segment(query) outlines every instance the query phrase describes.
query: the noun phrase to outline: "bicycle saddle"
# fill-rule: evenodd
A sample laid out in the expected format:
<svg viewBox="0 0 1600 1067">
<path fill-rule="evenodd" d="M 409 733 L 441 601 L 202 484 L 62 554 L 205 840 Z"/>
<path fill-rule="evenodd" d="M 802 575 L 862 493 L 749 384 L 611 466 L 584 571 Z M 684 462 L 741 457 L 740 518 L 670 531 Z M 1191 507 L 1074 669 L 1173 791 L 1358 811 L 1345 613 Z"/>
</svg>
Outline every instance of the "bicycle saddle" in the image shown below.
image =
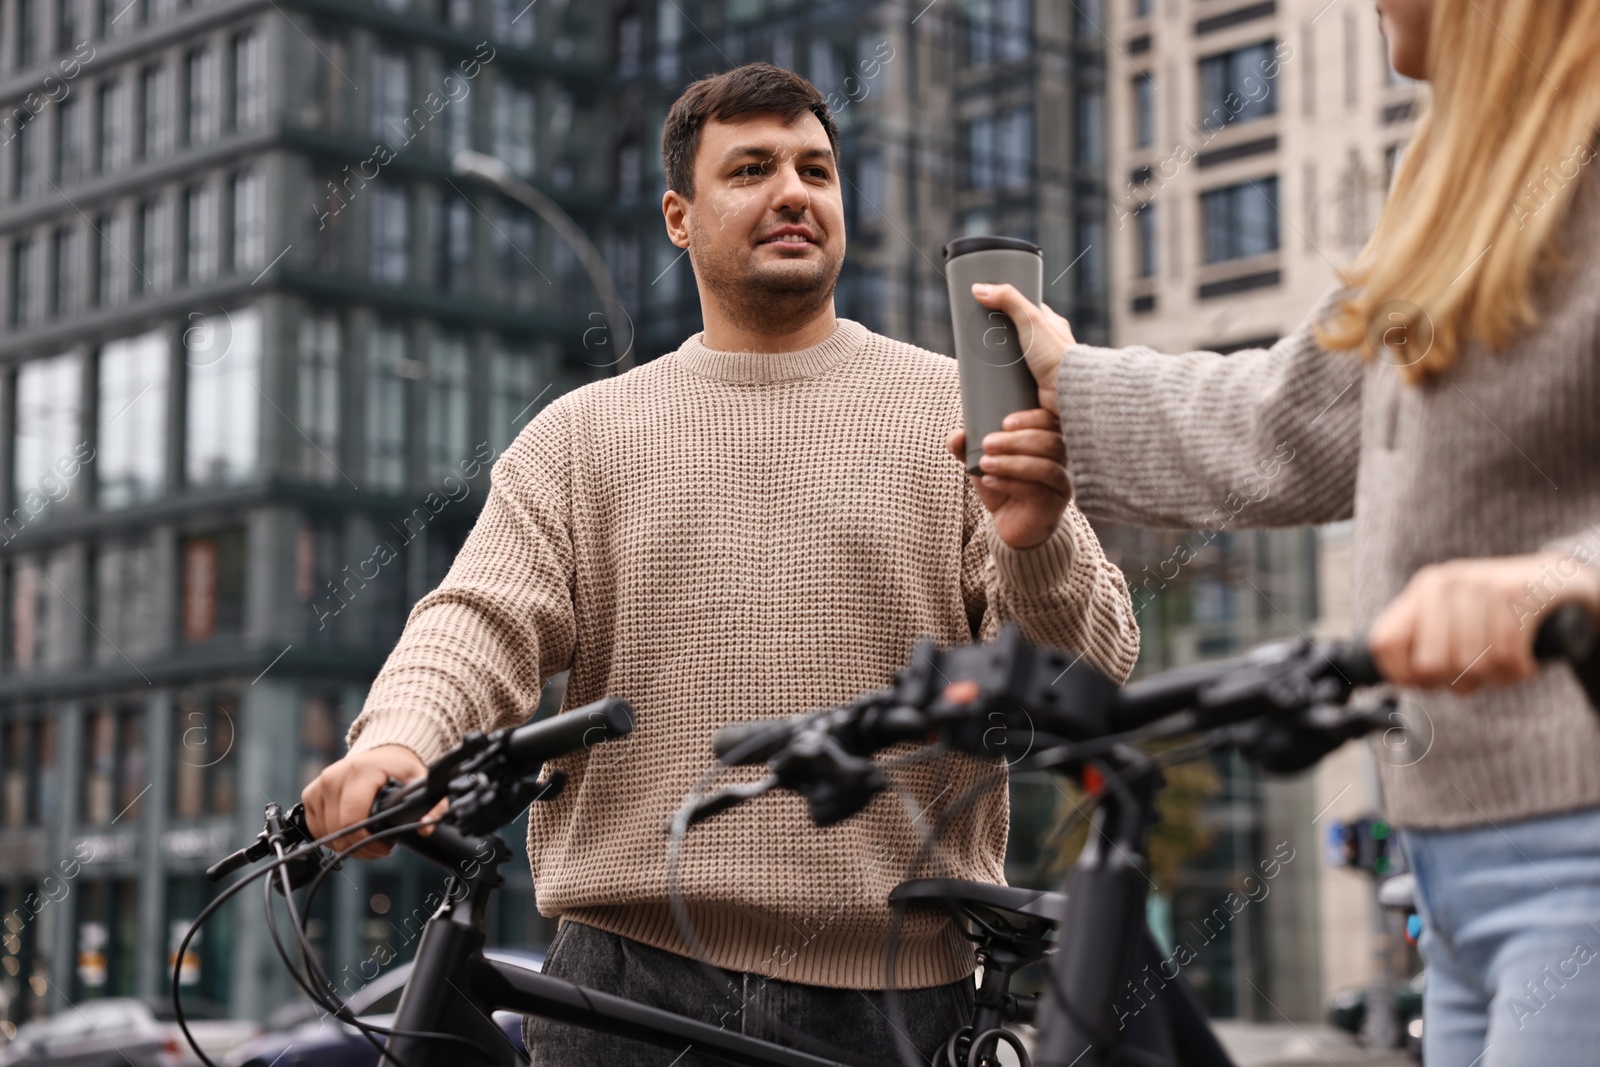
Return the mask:
<svg viewBox="0 0 1600 1067">
<path fill-rule="evenodd" d="M 1054 928 L 1065 902 L 1064 894 L 1041 890 L 953 879 L 919 879 L 898 884 L 889 896 L 891 902 L 950 904 L 963 909 L 979 908 L 996 914 L 1011 926 L 1026 930 L 1039 925 L 1040 934 Z"/>
</svg>

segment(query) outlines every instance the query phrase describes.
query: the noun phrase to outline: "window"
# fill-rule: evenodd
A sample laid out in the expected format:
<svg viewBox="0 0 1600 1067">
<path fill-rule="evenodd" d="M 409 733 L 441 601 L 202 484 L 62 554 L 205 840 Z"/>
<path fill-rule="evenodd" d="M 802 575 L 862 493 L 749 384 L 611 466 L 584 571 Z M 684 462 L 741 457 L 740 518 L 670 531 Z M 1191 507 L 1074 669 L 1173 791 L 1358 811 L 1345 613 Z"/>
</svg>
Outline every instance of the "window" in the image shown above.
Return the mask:
<svg viewBox="0 0 1600 1067">
<path fill-rule="evenodd" d="M 122 269 L 126 264 L 126 238 L 127 218 L 125 214 L 112 215 L 102 214 L 95 220 L 95 300 L 98 306 L 109 307 L 125 297 L 125 288 L 118 289 L 116 281 L 127 276 Z"/>
<path fill-rule="evenodd" d="M 4 747 L 3 752 L 3 790 L 0 794 L 0 823 L 9 828 L 41 825 L 56 806 L 56 723 L 49 717 L 41 715 L 9 720 L 3 724 Z"/>
<path fill-rule="evenodd" d="M 430 477 L 439 479 L 456 471 L 460 463 L 470 456 L 469 427 L 469 361 L 466 340 L 458 335 L 442 332 L 434 338 L 429 369 L 427 424 L 427 452 Z"/>
<path fill-rule="evenodd" d="M 83 719 L 81 821 L 93 825 L 107 825 L 126 814 L 149 784 L 143 708 L 136 705 L 110 705 L 89 711 Z M 129 822 L 138 819 L 135 813 Z"/>
<path fill-rule="evenodd" d="M 1279 237 L 1276 176 L 1205 192 L 1201 197 L 1203 232 L 1204 262 L 1211 263 L 1263 254 L 1279 249 Z"/>
<path fill-rule="evenodd" d="M 71 1001 L 79 1002 L 93 998 L 131 996 L 136 992 L 139 915 L 139 884 L 136 878 L 84 880 L 76 889 L 74 903 L 76 964 L 70 994 Z M 128 1017 L 127 1009 L 117 1005 L 95 1021 L 98 1005 L 89 1004 L 80 1009 L 96 1029 L 127 1030 L 136 1024 Z"/>
<path fill-rule="evenodd" d="M 617 75 L 630 78 L 639 72 L 642 47 L 642 26 L 640 18 L 636 13 L 628 12 L 618 17 L 615 28 L 615 34 L 617 62 Z"/>
<path fill-rule="evenodd" d="M 37 305 L 38 284 L 38 246 L 34 240 L 27 238 L 19 238 L 12 245 L 11 321 L 15 327 L 24 328 L 35 324 L 39 316 Z"/>
<path fill-rule="evenodd" d="M 71 226 L 60 226 L 53 232 L 53 250 L 54 270 L 51 291 L 51 313 L 57 316 L 68 314 L 75 309 L 79 272 L 79 243 L 77 231 Z"/>
<path fill-rule="evenodd" d="M 101 173 L 111 173 L 125 168 L 129 160 L 128 120 L 124 113 L 124 95 L 121 82 L 113 81 L 100 85 L 97 95 L 98 135 L 98 166 Z"/>
<path fill-rule="evenodd" d="M 410 139 L 406 132 L 405 121 L 408 109 L 410 72 L 407 57 L 402 53 L 391 48 L 380 47 L 375 51 L 373 60 L 375 88 L 371 118 L 373 135 L 397 146 L 402 146 Z"/>
<path fill-rule="evenodd" d="M 148 159 L 158 158 L 172 151 L 174 134 L 173 107 L 165 66 L 153 65 L 144 69 L 141 79 L 143 110 L 143 156 Z"/>
<path fill-rule="evenodd" d="M 303 316 L 300 321 L 297 381 L 297 425 L 301 432 L 299 473 L 306 479 L 321 482 L 334 482 L 339 475 L 337 464 L 340 396 L 340 322 L 336 313 L 316 312 Z"/>
<path fill-rule="evenodd" d="M 457 98 L 450 98 L 444 110 L 446 152 L 452 158 L 459 153 L 473 148 L 472 127 L 472 97 L 469 92 Z M 451 74 L 448 78 L 455 78 L 459 76 Z"/>
<path fill-rule="evenodd" d="M 94 628 L 91 632 L 91 661 L 97 664 L 123 664 L 124 656 L 136 657 L 154 650 L 159 632 L 157 621 L 158 608 L 156 550 L 153 539 L 146 538 L 106 542 L 98 547 L 92 571 Z"/>
<path fill-rule="evenodd" d="M 534 99 L 531 91 L 507 80 L 502 80 L 496 88 L 493 113 L 494 135 L 494 155 L 504 162 L 518 175 L 526 177 L 534 171 Z"/>
<path fill-rule="evenodd" d="M 1270 115 L 1276 112 L 1275 78 L 1278 68 L 1273 40 L 1263 42 L 1205 58 L 1200 60 L 1201 121 L 1207 128 L 1215 130 L 1233 123 Z"/>
<path fill-rule="evenodd" d="M 439 241 L 439 286 L 445 293 L 459 293 L 465 291 L 470 284 L 472 208 L 468 202 L 459 196 L 445 194 L 439 217 L 440 226 Z"/>
<path fill-rule="evenodd" d="M 1137 228 L 1138 274 L 1139 278 L 1151 278 L 1157 274 L 1157 255 L 1158 243 L 1156 206 L 1152 203 L 1145 203 L 1134 216 Z"/>
<path fill-rule="evenodd" d="M 521 349 L 500 348 L 491 354 L 488 430 L 489 441 L 497 455 L 505 450 L 531 418 L 538 393 L 536 363 L 531 353 Z"/>
<path fill-rule="evenodd" d="M 108 343 L 101 349 L 99 375 L 98 446 L 94 465 L 99 477 L 99 500 L 103 507 L 116 508 L 155 498 L 162 490 L 165 477 L 167 380 L 170 351 L 165 332 L 159 330 Z"/>
<path fill-rule="evenodd" d="M 409 195 L 405 187 L 386 182 L 374 184 L 372 200 L 372 239 L 371 276 L 374 281 L 394 285 L 405 284 L 409 279 Z"/>
<path fill-rule="evenodd" d="M 447 10 L 446 14 L 448 23 L 452 28 L 459 29 L 471 28 L 475 21 L 474 0 L 447 0 Z"/>
<path fill-rule="evenodd" d="M 504 299 L 510 302 L 526 301 L 530 298 L 533 279 L 536 275 L 533 217 L 531 213 L 520 205 L 506 204 L 502 208 L 494 239 Z M 557 247 L 568 248 L 563 240 Z"/>
<path fill-rule="evenodd" d="M 254 272 L 266 266 L 266 250 L 265 185 L 263 176 L 255 169 L 237 172 L 233 177 L 231 195 L 233 212 L 232 243 L 233 270 L 240 273 Z"/>
<path fill-rule="evenodd" d="M 186 453 L 186 479 L 193 486 L 235 485 L 250 481 L 256 474 L 258 457 L 262 323 L 260 310 L 245 306 L 191 325 L 185 334 L 188 372 Z"/>
<path fill-rule="evenodd" d="M 56 39 L 58 51 L 70 51 L 87 39 L 80 33 L 79 8 L 79 0 L 60 0 L 57 4 L 57 34 Z"/>
<path fill-rule="evenodd" d="M 1134 103 L 1134 146 L 1140 148 L 1148 147 L 1154 143 L 1156 136 L 1156 95 L 1154 78 L 1148 74 L 1140 74 L 1133 79 L 1132 92 Z"/>
<path fill-rule="evenodd" d="M 1078 295 L 1090 298 L 1097 298 L 1104 292 L 1106 276 L 1106 226 L 1104 217 L 1097 216 L 1079 216 L 1077 228 L 1081 251 L 1077 266 L 1074 270 L 1074 287 Z"/>
<path fill-rule="evenodd" d="M 237 695 L 228 691 L 208 693 L 181 690 L 174 703 L 171 734 L 175 742 L 171 789 L 171 814 L 178 820 L 193 820 L 209 816 L 226 816 L 234 813 L 236 805 L 236 770 L 240 757 L 236 749 L 240 710 Z"/>
<path fill-rule="evenodd" d="M 78 182 L 84 175 L 84 107 L 76 96 L 61 101 L 58 112 L 58 134 L 55 170 L 59 182 L 63 185 Z"/>
<path fill-rule="evenodd" d="M 250 31 L 235 36 L 232 43 L 234 62 L 233 127 L 238 130 L 254 129 L 264 124 L 266 108 L 266 90 L 264 40 L 260 32 Z"/>
<path fill-rule="evenodd" d="M 213 912 L 205 927 L 189 943 L 183 960 L 177 968 L 179 985 L 186 1000 L 191 997 L 217 1004 L 228 1004 L 234 945 L 237 927 L 236 902 L 228 901 Z M 165 900 L 168 964 L 164 979 L 170 984 L 176 951 L 185 933 L 203 909 L 215 899 L 221 889 L 202 874 L 167 874 Z M 319 897 L 313 904 L 313 912 L 321 911 Z"/>
<path fill-rule="evenodd" d="M 169 201 L 163 198 L 144 201 L 140 211 L 141 231 L 139 262 L 139 282 L 142 292 L 148 294 L 166 288 L 171 276 L 172 242 L 171 212 Z"/>
<path fill-rule="evenodd" d="M 17 0 L 17 31 L 16 64 L 17 68 L 25 67 L 36 59 L 39 51 L 39 18 L 42 0 Z"/>
<path fill-rule="evenodd" d="M 656 77 L 663 82 L 675 82 L 680 76 L 678 56 L 682 37 L 684 17 L 675 0 L 658 0 L 656 23 Z"/>
<path fill-rule="evenodd" d="M 207 48 L 191 50 L 186 59 L 187 107 L 187 140 L 190 145 L 204 144 L 218 136 L 220 121 L 219 105 L 220 88 L 217 76 L 217 57 L 215 52 Z"/>
<path fill-rule="evenodd" d="M 210 535 L 186 538 L 181 545 L 182 588 L 181 631 L 184 641 L 203 642 L 219 636 L 238 634 L 242 628 L 244 609 L 244 578 L 245 534 L 241 527 Z"/>
<path fill-rule="evenodd" d="M 532 45 L 534 38 L 534 22 L 533 5 L 525 3 L 521 0 L 491 0 L 494 35 L 514 45 L 525 46 Z"/>
<path fill-rule="evenodd" d="M 631 203 L 640 196 L 642 184 L 642 152 L 638 143 L 630 142 L 617 149 L 616 187 L 619 200 L 624 203 Z"/>
<path fill-rule="evenodd" d="M 1032 178 L 1033 162 L 1032 109 L 1025 107 L 978 118 L 968 124 L 966 139 L 968 154 L 968 181 L 972 188 L 1004 190 L 1026 188 Z"/>
<path fill-rule="evenodd" d="M 1106 154 L 1105 124 L 1106 120 L 1105 92 L 1101 87 L 1081 87 L 1075 98 L 1074 148 L 1076 164 L 1081 167 L 1100 167 L 1105 164 Z"/>
<path fill-rule="evenodd" d="M 29 115 L 18 123 L 16 133 L 16 166 L 14 180 L 14 193 L 18 198 L 35 194 L 43 186 L 43 161 L 42 142 L 46 125 L 33 115 Z"/>
<path fill-rule="evenodd" d="M 399 329 L 376 325 L 368 334 L 367 373 L 367 478 L 376 488 L 398 492 L 406 485 L 405 445 L 406 437 L 406 411 L 405 340 Z"/>
<path fill-rule="evenodd" d="M 1132 0 L 1132 13 L 1135 18 L 1140 18 L 1149 16 L 1152 12 L 1153 8 L 1153 0 Z"/>
<path fill-rule="evenodd" d="M 22 363 L 16 374 L 16 432 L 13 470 L 15 499 L 19 504 L 30 494 L 38 494 L 26 510 L 31 514 L 35 503 L 42 507 L 70 493 L 69 471 L 75 477 L 81 441 L 81 403 L 82 363 L 76 354 L 68 353 Z"/>
<path fill-rule="evenodd" d="M 202 283 L 215 279 L 218 269 L 217 209 L 216 188 L 209 183 L 190 187 L 185 194 L 185 230 L 186 242 L 184 264 L 186 280 L 192 284 Z"/>
<path fill-rule="evenodd" d="M 970 66 L 978 66 L 1026 58 L 1031 53 L 1031 28 L 1032 0 L 976 0 L 967 5 L 967 60 Z"/>
</svg>

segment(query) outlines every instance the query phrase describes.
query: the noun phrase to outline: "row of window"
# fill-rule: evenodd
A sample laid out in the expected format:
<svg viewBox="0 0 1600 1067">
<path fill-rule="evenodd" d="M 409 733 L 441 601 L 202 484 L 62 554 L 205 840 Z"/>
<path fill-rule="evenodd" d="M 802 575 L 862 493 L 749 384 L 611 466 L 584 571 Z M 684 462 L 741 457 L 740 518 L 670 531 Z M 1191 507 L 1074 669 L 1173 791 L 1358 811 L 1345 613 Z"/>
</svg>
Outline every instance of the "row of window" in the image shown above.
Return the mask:
<svg viewBox="0 0 1600 1067">
<path fill-rule="evenodd" d="M 209 45 L 190 49 L 179 64 L 160 59 L 133 71 L 105 77 L 81 92 L 70 91 L 56 104 L 36 93 L 9 104 L 0 115 L 12 152 L 9 195 L 21 198 L 44 192 L 52 185 L 70 185 L 92 174 L 112 174 L 127 168 L 135 159 L 158 159 L 170 155 L 179 145 L 198 146 L 218 138 L 226 130 L 239 131 L 259 128 L 265 123 L 267 96 L 264 35 L 254 29 L 232 35 L 226 50 L 228 72 L 223 73 L 223 49 Z"/>
<path fill-rule="evenodd" d="M 266 264 L 266 184 L 260 171 L 252 169 L 201 179 L 173 196 L 157 194 L 134 204 L 109 209 L 88 220 L 75 214 L 45 235 L 19 236 L 11 244 L 9 324 L 22 330 L 90 308 L 119 306 L 129 300 L 163 292 L 179 284 L 197 285 L 213 281 L 225 272 L 252 275 Z"/>
<path fill-rule="evenodd" d="M 167 487 L 168 394 L 173 364 L 165 329 L 103 344 L 94 363 L 95 441 L 92 453 L 81 439 L 86 380 L 81 357 L 75 352 L 29 361 L 17 368 L 15 383 L 14 499 L 23 510 L 3 522 L 29 521 L 53 500 L 71 493 L 84 465 L 90 465 L 99 506 L 115 509 L 156 498 Z M 366 357 L 366 468 L 353 473 L 363 486 L 386 491 L 406 489 L 411 390 L 422 390 L 427 479 L 445 476 L 484 443 L 497 455 L 526 423 L 541 392 L 535 360 L 526 350 L 501 345 L 487 355 L 487 406 L 475 427 L 470 393 L 471 358 L 465 334 L 436 331 L 427 351 L 413 351 L 404 328 L 385 322 L 368 331 Z M 194 487 L 248 483 L 258 472 L 262 319 L 257 308 L 244 306 L 213 317 L 193 317 L 184 332 L 184 483 Z M 295 423 L 302 446 L 299 474 L 312 481 L 344 482 L 340 465 L 343 336 L 338 314 L 312 312 L 299 318 Z"/>
<path fill-rule="evenodd" d="M 1202 262 L 1212 264 L 1266 254 L 1280 249 L 1280 237 L 1277 176 L 1272 175 L 1205 191 L 1200 194 Z M 1158 204 L 1148 201 L 1132 216 L 1135 224 L 1134 244 L 1137 276 L 1141 278 L 1155 277 L 1158 269 Z"/>
</svg>

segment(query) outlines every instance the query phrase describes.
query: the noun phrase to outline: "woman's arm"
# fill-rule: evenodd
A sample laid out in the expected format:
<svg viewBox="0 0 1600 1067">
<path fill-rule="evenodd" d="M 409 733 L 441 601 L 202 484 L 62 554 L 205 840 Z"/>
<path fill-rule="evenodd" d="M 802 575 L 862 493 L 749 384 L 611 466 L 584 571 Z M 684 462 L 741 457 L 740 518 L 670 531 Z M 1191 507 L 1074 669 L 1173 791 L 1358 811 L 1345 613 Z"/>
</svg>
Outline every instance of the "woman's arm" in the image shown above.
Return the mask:
<svg viewBox="0 0 1600 1067">
<path fill-rule="evenodd" d="M 1352 515 L 1360 432 L 1361 363 L 1352 354 L 1324 351 L 1312 337 L 1312 325 L 1346 290 L 1338 286 L 1321 298 L 1299 327 L 1270 348 L 1245 350 L 1226 355 L 1205 351 L 1166 356 L 1144 346 L 1110 349 L 1075 343 L 1065 320 L 1002 286 L 977 299 L 1006 312 L 1018 323 L 1030 365 L 1059 412 L 1077 506 L 1092 519 L 1161 527 L 1272 527 L 1336 521 Z M 1034 353 L 1063 352 L 1056 367 Z"/>
</svg>

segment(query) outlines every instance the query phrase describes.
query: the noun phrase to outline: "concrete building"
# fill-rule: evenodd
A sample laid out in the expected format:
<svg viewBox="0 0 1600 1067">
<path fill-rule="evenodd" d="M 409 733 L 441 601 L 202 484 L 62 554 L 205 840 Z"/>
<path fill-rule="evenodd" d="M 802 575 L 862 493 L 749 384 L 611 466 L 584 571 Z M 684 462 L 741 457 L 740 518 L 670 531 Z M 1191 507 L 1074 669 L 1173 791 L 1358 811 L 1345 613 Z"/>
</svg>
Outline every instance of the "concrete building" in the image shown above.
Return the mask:
<svg viewBox="0 0 1600 1067">
<path fill-rule="evenodd" d="M 1253 3 L 1213 0 L 1121 0 L 1106 9 L 1110 252 L 1110 333 L 1116 345 L 1141 344 L 1166 352 L 1264 347 L 1296 328 L 1369 236 L 1399 152 L 1410 136 L 1424 88 L 1393 73 L 1371 7 L 1334 0 L 1281 0 Z M 1297 856 L 1274 882 L 1272 902 L 1242 913 L 1206 951 L 1215 955 L 1194 976 L 1212 1012 L 1263 1020 L 1316 1018 L 1327 994 L 1365 981 L 1371 948 L 1370 880 L 1350 872 L 1321 870 L 1326 826 L 1353 805 L 1370 812 L 1377 799 L 1370 759 L 1352 745 L 1315 773 L 1280 781 L 1263 780 L 1236 760 L 1222 763 L 1223 793 L 1208 809 L 1217 842 L 1210 856 L 1193 866 L 1173 904 L 1175 927 L 1212 912 L 1215 896 L 1235 886 L 1254 858 L 1287 844 Z M 1338 540 L 1320 542 L 1312 531 L 1241 532 L 1228 515 L 1195 531 L 1107 531 L 1143 610 L 1146 666 L 1157 667 L 1237 651 L 1266 638 L 1302 633 L 1347 636 L 1347 565 L 1324 573 L 1318 560 L 1339 562 Z"/>
<path fill-rule="evenodd" d="M 256 835 L 267 799 L 293 803 L 303 782 L 342 750 L 343 731 L 416 598 L 442 575 L 483 500 L 488 462 L 550 397 L 608 370 L 584 312 L 598 305 L 569 251 L 523 210 L 449 177 L 448 153 L 468 146 L 500 156 L 590 227 L 601 205 L 593 113 L 604 38 L 587 7 L 483 0 L 359 5 L 231 0 L 5 0 L 0 6 L 0 293 L 0 605 L 0 910 L 4 916 L 0 1009 L 5 1025 L 89 996 L 161 993 L 178 935 L 214 892 L 200 871 Z M 349 868 L 311 919 L 336 974 L 366 958 L 377 941 L 402 941 L 421 872 L 390 861 Z M 190 993 L 253 1015 L 285 998 L 289 985 L 250 903 L 208 928 L 183 970 Z M 526 873 L 505 897 L 509 936 L 532 921 Z"/>
</svg>

